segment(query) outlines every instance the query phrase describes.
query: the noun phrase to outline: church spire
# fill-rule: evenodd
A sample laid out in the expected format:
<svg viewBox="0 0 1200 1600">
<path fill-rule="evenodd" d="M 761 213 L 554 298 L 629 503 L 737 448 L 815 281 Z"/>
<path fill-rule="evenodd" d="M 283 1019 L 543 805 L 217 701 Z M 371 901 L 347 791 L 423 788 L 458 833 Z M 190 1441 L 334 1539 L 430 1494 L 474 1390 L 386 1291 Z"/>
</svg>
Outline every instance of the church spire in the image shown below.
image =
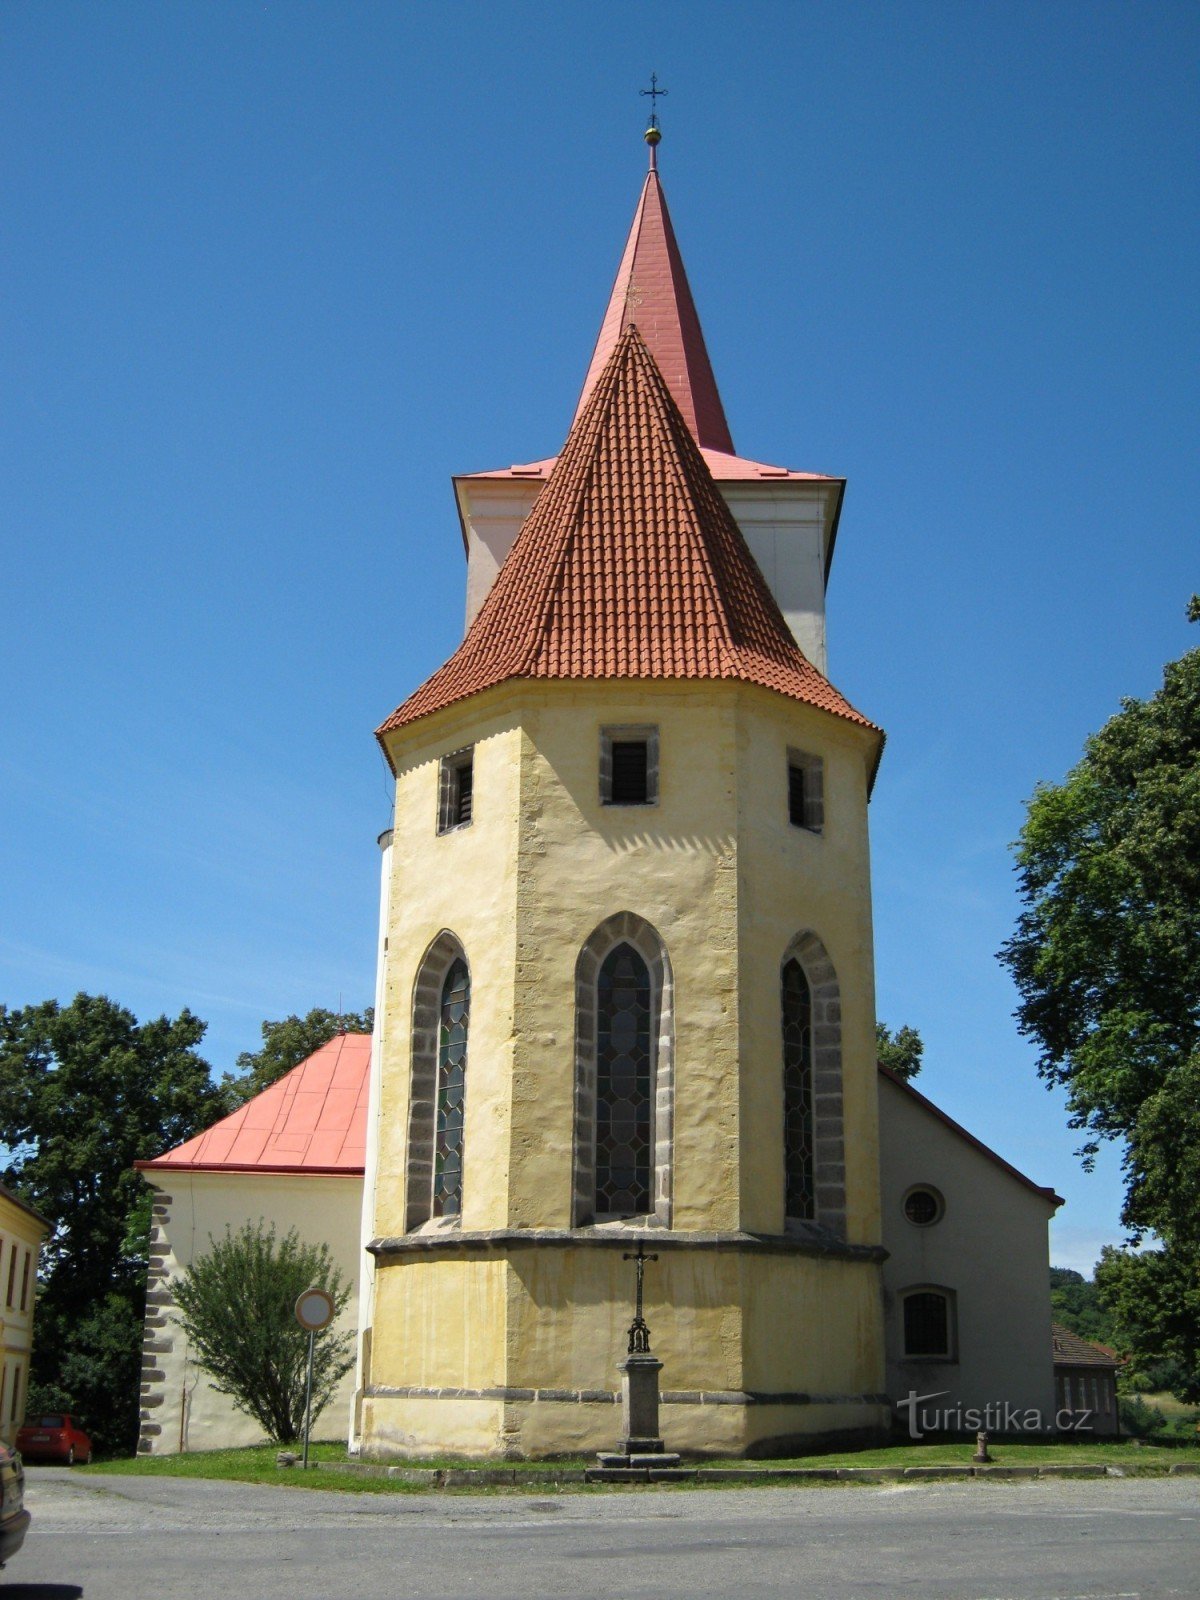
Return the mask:
<svg viewBox="0 0 1200 1600">
<path fill-rule="evenodd" d="M 696 441 L 701 447 L 734 455 L 733 444 L 657 170 L 656 153 L 661 134 L 654 114 L 644 137 L 650 149 L 650 165 L 574 418 L 582 415 L 597 380 L 626 328 L 635 322 Z"/>
</svg>

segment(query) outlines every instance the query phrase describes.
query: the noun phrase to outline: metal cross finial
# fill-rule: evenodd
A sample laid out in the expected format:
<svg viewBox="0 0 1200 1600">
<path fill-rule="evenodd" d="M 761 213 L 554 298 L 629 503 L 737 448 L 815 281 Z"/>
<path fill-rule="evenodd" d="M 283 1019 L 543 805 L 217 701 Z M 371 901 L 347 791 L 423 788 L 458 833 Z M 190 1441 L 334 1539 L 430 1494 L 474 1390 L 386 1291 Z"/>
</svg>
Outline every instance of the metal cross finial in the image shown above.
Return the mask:
<svg viewBox="0 0 1200 1600">
<path fill-rule="evenodd" d="M 636 1253 L 625 1252 L 622 1259 L 636 1262 L 636 1297 L 635 1318 L 629 1329 L 628 1344 L 628 1354 L 648 1354 L 650 1350 L 650 1331 L 643 1317 L 643 1285 L 645 1262 L 659 1260 L 657 1253 L 645 1253 L 643 1242 L 639 1240 Z"/>
<path fill-rule="evenodd" d="M 656 73 L 651 73 L 651 88 L 638 91 L 640 95 L 650 97 L 652 101 L 651 125 L 657 128 L 656 102 L 657 98 L 666 96 L 668 91 L 659 89 L 657 85 L 658 81 Z"/>
<path fill-rule="evenodd" d="M 658 97 L 664 96 L 669 92 L 658 88 L 657 73 L 651 73 L 651 88 L 639 91 L 640 95 L 651 97 L 652 107 L 648 126 L 643 137 L 649 148 L 651 172 L 656 170 L 656 148 L 662 137 L 656 112 L 656 102 Z"/>
</svg>

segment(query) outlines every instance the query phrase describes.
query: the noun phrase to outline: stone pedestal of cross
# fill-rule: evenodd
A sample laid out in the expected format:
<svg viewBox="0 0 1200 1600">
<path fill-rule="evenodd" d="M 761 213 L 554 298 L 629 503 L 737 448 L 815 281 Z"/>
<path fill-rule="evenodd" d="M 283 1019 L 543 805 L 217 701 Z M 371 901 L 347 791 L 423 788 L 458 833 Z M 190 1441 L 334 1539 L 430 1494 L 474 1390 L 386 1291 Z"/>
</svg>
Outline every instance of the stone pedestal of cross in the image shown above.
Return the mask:
<svg viewBox="0 0 1200 1600">
<path fill-rule="evenodd" d="M 626 1359 L 618 1364 L 622 1375 L 622 1435 L 616 1452 L 599 1452 L 597 1461 L 604 1468 L 672 1467 L 679 1464 L 680 1455 L 666 1452 L 663 1440 L 658 1431 L 659 1379 L 663 1364 L 650 1351 L 650 1331 L 643 1317 L 643 1281 L 646 1262 L 658 1260 L 657 1254 L 647 1254 L 640 1240 L 636 1253 L 625 1252 L 623 1259 L 633 1261 L 636 1269 L 635 1316 L 629 1330 Z"/>
</svg>

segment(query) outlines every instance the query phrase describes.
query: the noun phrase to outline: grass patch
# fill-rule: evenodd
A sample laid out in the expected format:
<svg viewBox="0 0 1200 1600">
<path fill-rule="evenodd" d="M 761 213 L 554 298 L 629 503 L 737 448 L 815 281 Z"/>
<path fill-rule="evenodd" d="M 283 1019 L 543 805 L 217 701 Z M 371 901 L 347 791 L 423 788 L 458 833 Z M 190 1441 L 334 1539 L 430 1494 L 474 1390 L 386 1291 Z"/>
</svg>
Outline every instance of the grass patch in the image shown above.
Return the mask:
<svg viewBox="0 0 1200 1600">
<path fill-rule="evenodd" d="M 111 1474 L 146 1477 L 188 1477 L 259 1483 L 282 1487 L 362 1493 L 428 1493 L 428 1486 L 386 1477 L 333 1470 L 351 1459 L 343 1442 L 324 1442 L 310 1446 L 310 1469 L 280 1469 L 276 1464 L 276 1446 L 266 1446 L 118 1459 L 73 1470 L 87 1474 Z M 996 1444 L 990 1451 L 996 1466 L 1067 1465 L 1165 1465 L 1198 1457 L 1195 1447 L 1163 1447 L 1117 1440 L 1063 1443 Z M 705 1466 L 746 1468 L 813 1467 L 889 1467 L 970 1465 L 974 1446 L 966 1442 L 898 1445 L 877 1449 L 754 1460 L 731 1458 L 693 1463 Z M 520 1473 L 543 1474 L 557 1467 L 576 1469 L 594 1466 L 594 1456 L 579 1456 L 554 1462 L 480 1462 L 447 1455 L 393 1463 L 414 1468 L 500 1467 Z M 467 1492 L 513 1493 L 513 1488 L 480 1486 Z"/>
</svg>

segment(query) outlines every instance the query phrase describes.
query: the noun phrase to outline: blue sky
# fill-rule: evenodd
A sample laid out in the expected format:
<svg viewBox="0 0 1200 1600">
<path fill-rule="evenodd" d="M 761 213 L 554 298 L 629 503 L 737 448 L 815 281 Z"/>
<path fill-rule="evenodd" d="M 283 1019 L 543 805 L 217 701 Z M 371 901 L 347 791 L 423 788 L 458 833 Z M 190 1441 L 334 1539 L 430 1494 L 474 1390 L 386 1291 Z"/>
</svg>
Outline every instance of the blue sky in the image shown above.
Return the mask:
<svg viewBox="0 0 1200 1600">
<path fill-rule="evenodd" d="M 1059 1098 L 1044 1091 L 1012 1019 L 1014 992 L 994 958 L 1018 910 L 1009 847 L 1036 781 L 1060 778 L 1123 695 L 1153 692 L 1165 661 L 1198 642 L 1183 613 L 1197 579 L 1197 9 L 1187 4 L 693 4 L 43 3 L 8 0 L 0 20 L 5 177 L 0 674 L 0 999 L 12 1005 L 103 990 L 145 1016 L 190 1006 L 210 1023 L 206 1050 L 217 1071 L 257 1043 L 260 1020 L 321 1005 L 363 1006 L 372 994 L 379 832 L 389 821 L 389 784 L 371 730 L 458 642 L 464 572 L 449 475 L 553 454 L 567 429 L 644 170 L 642 87 L 655 69 L 666 89 L 661 170 L 737 447 L 748 456 L 849 478 L 829 601 L 831 677 L 890 737 L 872 808 L 879 1014 L 926 1037 L 925 1092 L 1069 1204 L 1055 1226 L 1054 1260 L 1085 1268 L 1120 1231 L 1117 1155 L 1082 1175 Z"/>
</svg>

